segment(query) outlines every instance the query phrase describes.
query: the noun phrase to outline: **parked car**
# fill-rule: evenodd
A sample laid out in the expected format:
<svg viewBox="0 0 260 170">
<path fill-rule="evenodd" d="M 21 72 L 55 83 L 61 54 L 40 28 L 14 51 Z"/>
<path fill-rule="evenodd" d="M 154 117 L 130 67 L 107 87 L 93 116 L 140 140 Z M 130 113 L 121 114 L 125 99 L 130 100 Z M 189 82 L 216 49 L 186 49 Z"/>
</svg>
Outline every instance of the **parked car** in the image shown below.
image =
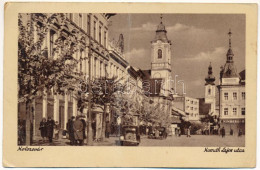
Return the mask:
<svg viewBox="0 0 260 170">
<path fill-rule="evenodd" d="M 140 135 L 139 128 L 137 126 L 131 125 L 126 125 L 122 127 L 120 138 L 120 145 L 123 146 L 138 146 L 140 142 Z"/>
<path fill-rule="evenodd" d="M 148 138 L 151 139 L 166 139 L 168 134 L 167 135 L 166 128 L 164 127 L 156 127 L 151 131 L 153 132 L 149 133 Z"/>
</svg>

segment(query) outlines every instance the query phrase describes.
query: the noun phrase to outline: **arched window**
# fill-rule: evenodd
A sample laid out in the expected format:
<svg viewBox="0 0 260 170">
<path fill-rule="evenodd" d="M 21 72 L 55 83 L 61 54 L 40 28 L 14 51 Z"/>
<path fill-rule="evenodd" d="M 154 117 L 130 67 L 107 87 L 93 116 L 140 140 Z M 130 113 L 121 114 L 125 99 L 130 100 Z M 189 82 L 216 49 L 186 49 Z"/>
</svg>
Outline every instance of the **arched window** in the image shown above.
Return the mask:
<svg viewBox="0 0 260 170">
<path fill-rule="evenodd" d="M 158 49 L 158 58 L 161 59 L 162 57 L 162 50 L 160 49 Z"/>
<path fill-rule="evenodd" d="M 208 95 L 211 95 L 211 89 L 208 89 Z"/>
</svg>

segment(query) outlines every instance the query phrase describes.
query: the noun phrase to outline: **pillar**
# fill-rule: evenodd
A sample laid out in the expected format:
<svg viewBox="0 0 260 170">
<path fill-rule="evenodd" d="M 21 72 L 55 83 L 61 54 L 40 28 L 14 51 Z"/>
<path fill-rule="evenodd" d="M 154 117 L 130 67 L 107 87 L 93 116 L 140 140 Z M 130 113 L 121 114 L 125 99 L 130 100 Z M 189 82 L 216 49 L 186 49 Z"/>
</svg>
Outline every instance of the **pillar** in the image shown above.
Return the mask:
<svg viewBox="0 0 260 170">
<path fill-rule="evenodd" d="M 53 111 L 54 115 L 53 117 L 54 121 L 59 121 L 59 96 L 58 95 L 54 95 L 54 113 Z M 60 121 L 59 123 L 61 123 Z"/>
<path fill-rule="evenodd" d="M 43 107 L 42 113 L 42 117 L 47 119 L 47 94 L 46 87 L 43 92 L 43 100 L 42 104 L 43 102 L 43 106 L 42 109 Z"/>
<path fill-rule="evenodd" d="M 66 89 L 65 93 L 65 97 L 64 95 L 65 100 L 64 105 L 64 131 L 66 128 L 66 124 L 68 120 L 68 93 Z"/>
<path fill-rule="evenodd" d="M 77 116 L 77 101 L 75 97 L 74 98 L 75 92 L 73 92 L 73 114 L 71 115 L 76 116 Z"/>
</svg>

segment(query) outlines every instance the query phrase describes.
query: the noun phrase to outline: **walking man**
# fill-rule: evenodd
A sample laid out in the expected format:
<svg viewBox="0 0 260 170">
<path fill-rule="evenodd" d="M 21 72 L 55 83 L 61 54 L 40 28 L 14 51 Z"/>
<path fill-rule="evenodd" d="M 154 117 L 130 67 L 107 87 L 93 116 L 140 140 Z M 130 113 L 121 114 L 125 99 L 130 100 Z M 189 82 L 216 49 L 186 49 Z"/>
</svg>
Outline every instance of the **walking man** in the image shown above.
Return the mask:
<svg viewBox="0 0 260 170">
<path fill-rule="evenodd" d="M 50 143 L 52 143 L 53 135 L 54 128 L 55 124 L 54 120 L 49 116 L 47 121 L 46 124 L 47 136 L 48 138 Z"/>
<path fill-rule="evenodd" d="M 226 137 L 225 136 L 225 128 L 223 126 L 221 130 L 222 138 Z"/>
</svg>

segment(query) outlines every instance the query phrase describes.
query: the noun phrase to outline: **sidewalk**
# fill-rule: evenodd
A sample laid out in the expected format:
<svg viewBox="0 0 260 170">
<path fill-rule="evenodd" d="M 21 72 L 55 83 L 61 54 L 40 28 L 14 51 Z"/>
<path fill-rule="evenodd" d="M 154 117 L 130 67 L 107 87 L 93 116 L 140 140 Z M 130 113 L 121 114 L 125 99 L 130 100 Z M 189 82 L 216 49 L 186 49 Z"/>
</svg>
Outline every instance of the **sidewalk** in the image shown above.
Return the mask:
<svg viewBox="0 0 260 170">
<path fill-rule="evenodd" d="M 33 142 L 32 146 L 70 146 L 70 142 L 69 139 L 65 139 L 60 136 L 60 138 L 56 140 L 56 138 L 55 140 L 54 138 L 52 143 L 49 143 L 48 139 L 45 139 L 45 141 L 42 141 L 42 138 L 39 136 L 34 136 Z M 101 142 L 99 142 L 93 141 L 93 146 L 116 146 L 116 142 L 115 140 L 119 137 L 115 138 L 117 137 L 112 137 L 110 138 L 105 138 L 105 140 Z M 86 140 L 84 140 L 84 145 L 82 146 L 88 146 L 86 142 Z"/>
</svg>

